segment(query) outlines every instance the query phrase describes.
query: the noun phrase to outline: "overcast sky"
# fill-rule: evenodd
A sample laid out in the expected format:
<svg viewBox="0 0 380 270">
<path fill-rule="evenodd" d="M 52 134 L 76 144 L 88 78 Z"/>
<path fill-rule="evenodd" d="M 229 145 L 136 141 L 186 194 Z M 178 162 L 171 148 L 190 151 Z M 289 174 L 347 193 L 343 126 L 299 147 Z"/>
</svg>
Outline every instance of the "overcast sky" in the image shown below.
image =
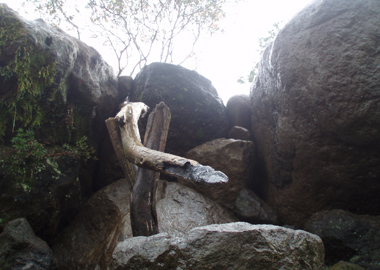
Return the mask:
<svg viewBox="0 0 380 270">
<path fill-rule="evenodd" d="M 183 65 L 190 69 L 194 69 L 202 75 L 211 80 L 225 104 L 229 97 L 238 94 L 249 94 L 250 84 L 240 84 L 236 81 L 242 76 L 247 76 L 256 62 L 259 61 L 258 46 L 258 38 L 266 36 L 268 31 L 274 23 L 282 21 L 286 22 L 304 7 L 313 0 L 242 0 L 238 4 L 230 5 L 227 9 L 227 16 L 222 25 L 224 32 L 211 37 L 205 38 L 198 43 L 195 52 L 196 57 Z M 1 3 L 6 3 L 12 8 L 20 11 L 21 15 L 26 16 L 20 8 L 22 0 L 0 0 Z M 27 19 L 35 19 L 37 15 L 28 14 Z M 98 49 L 95 44 L 87 44 Z M 99 49 L 100 53 L 104 54 L 104 50 Z"/>
</svg>

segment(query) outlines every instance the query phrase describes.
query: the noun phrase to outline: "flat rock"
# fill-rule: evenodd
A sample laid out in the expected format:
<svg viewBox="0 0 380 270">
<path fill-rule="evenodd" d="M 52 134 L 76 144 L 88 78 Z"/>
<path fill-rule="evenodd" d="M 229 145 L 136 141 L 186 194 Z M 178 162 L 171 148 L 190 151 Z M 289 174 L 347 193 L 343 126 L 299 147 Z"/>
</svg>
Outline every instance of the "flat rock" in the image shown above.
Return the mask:
<svg viewBox="0 0 380 270">
<path fill-rule="evenodd" d="M 319 237 L 303 231 L 290 229 L 269 225 L 251 225 L 247 223 L 238 222 L 219 225 L 212 225 L 195 228 L 182 237 L 177 237 L 164 233 L 148 237 L 134 237 L 119 243 L 114 252 L 111 269 L 117 270 L 128 269 L 240 269 L 260 270 L 279 269 L 320 270 L 324 269 L 324 249 L 322 241 Z"/>
</svg>

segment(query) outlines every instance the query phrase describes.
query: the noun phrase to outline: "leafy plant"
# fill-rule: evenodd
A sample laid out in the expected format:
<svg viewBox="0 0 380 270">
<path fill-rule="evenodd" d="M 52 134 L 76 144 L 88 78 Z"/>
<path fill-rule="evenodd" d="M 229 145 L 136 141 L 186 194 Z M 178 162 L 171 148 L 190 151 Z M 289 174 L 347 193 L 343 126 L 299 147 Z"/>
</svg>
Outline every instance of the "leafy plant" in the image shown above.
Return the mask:
<svg viewBox="0 0 380 270">
<path fill-rule="evenodd" d="M 96 38 L 96 42 L 109 46 L 114 55 L 118 65 L 118 76 L 126 69 L 130 75 L 149 62 L 157 61 L 181 64 L 193 55 L 194 47 L 203 34 L 212 34 L 220 30 L 219 23 L 225 16 L 224 9 L 225 5 L 233 0 L 191 0 L 181 1 L 143 0 L 139 1 L 131 0 L 91 0 L 81 1 L 59 0 L 24 0 L 24 3 L 32 3 L 43 18 L 50 23 L 71 29 L 77 33 L 78 37 L 92 35 L 92 38 Z"/>
<path fill-rule="evenodd" d="M 48 153 L 46 147 L 35 139 L 34 131 L 30 130 L 24 130 L 21 128 L 17 130 L 17 135 L 13 137 L 11 141 L 13 147 L 5 149 L 1 156 L 4 158 L 0 161 L 2 170 L 4 174 L 9 176 L 17 181 L 19 185 L 26 191 L 29 191 L 35 180 L 39 178 L 39 174 L 44 171 L 49 167 L 51 167 L 55 173 L 52 178 L 57 178 L 61 173 L 58 168 L 58 164 L 52 160 L 54 157 L 63 156 L 68 156 L 82 159 L 84 162 L 94 157 L 95 150 L 87 144 L 87 137 L 85 136 L 78 140 L 74 146 L 65 144 L 62 152 Z"/>
</svg>

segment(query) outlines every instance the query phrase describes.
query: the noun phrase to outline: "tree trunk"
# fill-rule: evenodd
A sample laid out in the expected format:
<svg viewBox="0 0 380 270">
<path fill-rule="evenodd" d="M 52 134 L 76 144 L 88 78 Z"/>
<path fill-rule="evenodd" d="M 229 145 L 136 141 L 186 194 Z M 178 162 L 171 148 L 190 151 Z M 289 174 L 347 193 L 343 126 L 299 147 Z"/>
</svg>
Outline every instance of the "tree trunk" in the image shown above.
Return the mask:
<svg viewBox="0 0 380 270">
<path fill-rule="evenodd" d="M 133 187 L 131 203 L 131 221 L 133 236 L 149 236 L 159 233 L 157 217 L 155 206 L 155 201 L 156 185 L 161 173 L 141 167 L 137 171 L 136 181 Z M 148 148 L 163 152 L 165 148 L 171 117 L 169 108 L 162 102 L 160 102 L 149 116 L 143 144 Z"/>
</svg>

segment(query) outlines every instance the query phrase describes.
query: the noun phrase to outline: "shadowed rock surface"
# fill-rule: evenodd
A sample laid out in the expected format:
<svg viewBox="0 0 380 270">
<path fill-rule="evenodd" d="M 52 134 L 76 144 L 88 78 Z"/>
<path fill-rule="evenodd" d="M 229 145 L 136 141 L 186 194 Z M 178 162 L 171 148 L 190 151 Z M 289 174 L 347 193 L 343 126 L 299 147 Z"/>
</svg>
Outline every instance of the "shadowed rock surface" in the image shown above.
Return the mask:
<svg viewBox="0 0 380 270">
<path fill-rule="evenodd" d="M 278 224 L 277 214 L 260 198 L 252 191 L 248 189 L 244 188 L 239 193 L 237 198 L 235 202 L 235 213 L 240 220 L 254 224 Z"/>
<path fill-rule="evenodd" d="M 11 221 L 6 226 L 4 230 L 0 235 L 0 268 L 6 270 L 8 269 L 17 270 L 31 269 L 36 270 L 50 270 L 55 269 L 53 254 L 46 242 L 35 236 L 34 232 L 25 218 L 20 218 Z"/>
<path fill-rule="evenodd" d="M 338 208 L 358 213 L 375 215 L 380 214 L 380 118 L 380 86 L 379 67 L 380 59 L 379 48 L 380 2 L 375 0 L 358 1 L 354 0 L 316 0 L 291 20 L 280 32 L 272 44 L 265 50 L 258 74 L 251 88 L 251 104 L 253 112 L 252 131 L 258 151 L 258 169 L 262 168 L 262 194 L 269 205 L 275 209 L 284 223 L 300 226 L 314 213 L 326 209 Z"/>
<path fill-rule="evenodd" d="M 226 108 L 227 115 L 229 124 L 229 130 L 235 126 L 239 126 L 244 128 L 248 130 L 251 130 L 251 116 L 252 114 L 250 106 L 250 97 L 247 95 L 235 95 L 230 98 L 227 103 Z"/>
<path fill-rule="evenodd" d="M 303 231 L 298 231 L 270 225 L 251 225 L 247 223 L 239 222 L 219 225 L 213 225 L 195 228 L 182 237 L 171 236 L 166 233 L 148 237 L 135 237 L 119 243 L 114 252 L 111 269 L 117 270 L 128 269 L 244 269 L 256 270 L 269 269 L 320 270 L 324 269 L 324 250 L 322 241 L 319 237 Z"/>
<path fill-rule="evenodd" d="M 153 63 L 143 68 L 136 76 L 130 101 L 134 102 L 139 101 L 143 102 L 151 108 L 163 101 L 170 109 L 172 117 L 165 152 L 182 156 L 190 149 L 207 141 L 226 136 L 228 126 L 225 106 L 224 106 L 215 89 L 209 80 L 194 71 L 191 71 L 179 66 L 163 63 Z"/>
<path fill-rule="evenodd" d="M 341 260 L 348 261 L 357 264 L 365 269 L 371 270 L 380 269 L 380 216 L 356 215 L 346 211 L 340 210 L 333 210 L 329 211 L 323 211 L 315 214 L 310 218 L 306 224 L 305 229 L 306 230 L 321 237 L 324 243 L 326 251 L 326 264 L 331 265 Z"/>
<path fill-rule="evenodd" d="M 128 183 L 124 178 L 113 183 L 94 194 L 86 203 L 76 217 L 64 231 L 56 240 L 52 248 L 57 258 L 57 264 L 60 269 L 94 269 L 98 264 L 103 270 L 108 264 L 119 237 L 123 230 L 123 225 L 126 219 L 129 219 L 130 195 L 130 187 Z"/>
<path fill-rule="evenodd" d="M 51 151 L 63 151 L 62 144 L 74 145 L 83 136 L 87 136 L 89 144 L 96 149 L 106 133 L 104 120 L 115 113 L 118 105 L 125 97 L 127 93 L 118 91 L 117 82 L 111 67 L 105 62 L 97 51 L 59 29 L 48 24 L 42 20 L 28 21 L 22 18 L 5 4 L 0 4 L 0 23 L 1 27 L 0 44 L 0 64 L 1 68 L 0 85 L 0 142 L 7 144 L 15 134 L 11 132 L 21 127 L 25 130 L 34 130 L 36 139 Z M 46 165 L 48 169 L 32 178 L 31 189 L 27 191 L 20 188 L 16 180 L 2 172 L 6 169 L 0 171 L 0 230 L 10 220 L 20 217 L 27 217 L 34 231 L 37 235 L 50 243 L 55 234 L 63 229 L 77 212 L 82 203 L 91 194 L 94 163 L 89 161 L 85 166 L 77 159 L 63 156 L 59 159 L 52 159 L 51 163 L 58 163 L 53 171 L 52 166 Z M 58 174 L 54 170 L 62 172 Z"/>
<path fill-rule="evenodd" d="M 202 164 L 210 166 L 216 170 L 220 170 L 229 177 L 228 184 L 217 185 L 188 184 L 193 188 L 208 197 L 228 208 L 233 209 L 236 198 L 241 189 L 247 186 L 251 180 L 254 157 L 254 145 L 252 141 L 247 141 L 221 138 L 203 144 L 192 149 L 186 153 L 186 157 L 196 160 Z"/>
</svg>

